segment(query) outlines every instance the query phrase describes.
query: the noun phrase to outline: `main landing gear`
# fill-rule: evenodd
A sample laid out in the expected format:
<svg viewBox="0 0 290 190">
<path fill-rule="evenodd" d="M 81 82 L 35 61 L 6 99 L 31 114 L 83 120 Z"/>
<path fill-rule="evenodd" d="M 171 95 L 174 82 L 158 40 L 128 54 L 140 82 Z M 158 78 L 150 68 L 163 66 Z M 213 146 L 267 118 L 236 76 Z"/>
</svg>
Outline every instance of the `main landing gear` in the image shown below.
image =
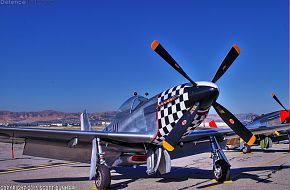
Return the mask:
<svg viewBox="0 0 290 190">
<path fill-rule="evenodd" d="M 251 147 L 246 143 L 242 140 L 240 140 L 240 150 L 241 150 L 243 154 L 251 153 Z"/>
<path fill-rule="evenodd" d="M 245 143 L 241 150 L 242 150 L 243 154 L 251 153 L 251 147 Z"/>
<path fill-rule="evenodd" d="M 94 178 L 95 180 L 95 184 L 97 189 L 108 189 L 110 188 L 111 180 L 111 175 L 110 170 L 107 165 L 104 158 L 104 154 L 102 150 L 102 148 L 100 144 L 100 140 L 101 139 L 97 138 L 97 157 L 96 164 L 97 162 L 96 169 L 96 173 Z"/>
<path fill-rule="evenodd" d="M 111 175 L 110 170 L 106 165 L 102 164 L 100 165 L 98 165 L 96 169 L 95 184 L 98 190 L 99 189 L 109 189 L 111 182 Z"/>
<path fill-rule="evenodd" d="M 223 151 L 220 147 L 217 141 L 215 136 L 210 136 L 210 141 L 212 150 L 213 168 L 213 173 L 214 177 L 218 182 L 222 182 L 230 180 L 230 168 L 231 166 L 225 155 Z"/>
</svg>

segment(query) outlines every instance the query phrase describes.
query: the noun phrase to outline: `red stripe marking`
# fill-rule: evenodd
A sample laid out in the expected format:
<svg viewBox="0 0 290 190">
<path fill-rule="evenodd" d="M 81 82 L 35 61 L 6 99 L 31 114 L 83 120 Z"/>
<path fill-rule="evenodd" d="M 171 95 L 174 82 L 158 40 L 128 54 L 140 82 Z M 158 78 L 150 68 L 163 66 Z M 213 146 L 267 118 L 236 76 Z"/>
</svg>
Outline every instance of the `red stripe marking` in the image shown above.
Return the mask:
<svg viewBox="0 0 290 190">
<path fill-rule="evenodd" d="M 177 99 L 179 97 L 173 97 L 163 102 L 157 106 L 157 108 L 161 107 Z"/>
</svg>

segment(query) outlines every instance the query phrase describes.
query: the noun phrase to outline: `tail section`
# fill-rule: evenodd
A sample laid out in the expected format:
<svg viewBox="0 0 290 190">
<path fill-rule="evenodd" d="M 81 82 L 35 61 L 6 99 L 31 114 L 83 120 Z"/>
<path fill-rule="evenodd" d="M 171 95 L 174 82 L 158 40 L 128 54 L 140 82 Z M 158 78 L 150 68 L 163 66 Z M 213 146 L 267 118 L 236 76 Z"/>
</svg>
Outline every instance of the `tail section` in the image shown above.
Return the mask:
<svg viewBox="0 0 290 190">
<path fill-rule="evenodd" d="M 83 131 L 91 131 L 91 125 L 89 119 L 88 114 L 85 109 L 84 112 L 80 115 L 81 129 Z"/>
<path fill-rule="evenodd" d="M 217 128 L 217 125 L 215 121 L 213 120 L 212 120 L 209 122 L 209 126 L 212 128 Z"/>
</svg>

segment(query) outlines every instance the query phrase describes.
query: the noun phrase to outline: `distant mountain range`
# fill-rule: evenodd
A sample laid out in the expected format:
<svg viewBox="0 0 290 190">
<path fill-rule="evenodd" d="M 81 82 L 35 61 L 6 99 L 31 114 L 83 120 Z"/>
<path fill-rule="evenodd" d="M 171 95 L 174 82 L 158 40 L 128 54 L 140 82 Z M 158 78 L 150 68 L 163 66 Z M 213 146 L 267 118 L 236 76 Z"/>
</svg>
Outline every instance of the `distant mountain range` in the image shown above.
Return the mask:
<svg viewBox="0 0 290 190">
<path fill-rule="evenodd" d="M 239 114 L 233 114 L 242 122 L 247 123 L 252 121 L 257 117 L 261 115 L 254 113 L 241 113 Z M 214 114 L 209 114 L 206 119 L 206 122 L 208 122 L 212 120 L 215 120 L 217 122 L 223 122 L 223 120 L 218 116 L 220 115 Z"/>
<path fill-rule="evenodd" d="M 64 112 L 49 110 L 43 110 L 45 111 L 31 112 L 18 112 L 4 111 L 0 111 L 0 123 L 24 123 L 43 122 L 55 121 L 70 120 L 77 120 L 81 117 L 80 116 L 81 113 L 76 113 Z M 109 120 L 116 115 L 116 112 L 96 112 L 92 113 L 89 113 L 90 117 L 90 119 L 95 120 L 101 120 L 99 121 L 105 120 L 103 121 Z"/>
<path fill-rule="evenodd" d="M 31 112 L 18 112 L 4 111 L 0 111 L 0 124 L 13 123 L 25 123 L 46 122 L 63 122 L 61 123 L 68 121 L 79 121 L 79 118 L 81 113 L 76 113 L 64 112 L 49 110 L 43 110 L 45 111 Z M 116 114 L 115 110 L 110 112 L 97 112 L 89 113 L 89 115 L 91 120 L 102 121 L 111 121 L 114 117 Z M 249 122 L 253 120 L 254 118 L 258 116 L 258 114 L 252 113 L 245 113 L 241 114 L 236 114 L 237 117 L 243 122 Z M 220 117 L 218 115 L 214 114 L 209 114 L 207 118 L 206 117 L 206 122 L 213 120 L 218 121 L 216 122 L 222 121 Z"/>
</svg>

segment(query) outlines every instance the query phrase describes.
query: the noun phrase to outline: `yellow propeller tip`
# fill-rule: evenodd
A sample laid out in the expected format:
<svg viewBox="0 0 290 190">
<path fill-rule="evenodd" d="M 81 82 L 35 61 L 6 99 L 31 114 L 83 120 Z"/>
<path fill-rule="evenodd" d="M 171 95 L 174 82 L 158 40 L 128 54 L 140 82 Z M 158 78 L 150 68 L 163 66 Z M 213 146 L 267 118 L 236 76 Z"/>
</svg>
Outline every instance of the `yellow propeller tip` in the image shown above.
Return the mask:
<svg viewBox="0 0 290 190">
<path fill-rule="evenodd" d="M 272 91 L 272 97 L 276 96 L 275 95 L 274 91 L 273 93 Z"/>
<path fill-rule="evenodd" d="M 171 152 L 172 151 L 174 150 L 174 147 L 164 140 L 162 143 L 162 145 L 166 150 Z"/>
<path fill-rule="evenodd" d="M 234 44 L 233 47 L 236 51 L 239 55 L 240 53 L 240 49 L 237 44 Z"/>
<path fill-rule="evenodd" d="M 157 40 L 155 40 L 151 43 L 151 47 L 153 51 L 154 50 L 158 47 L 159 43 Z"/>
<path fill-rule="evenodd" d="M 257 138 L 253 135 L 249 141 L 246 143 L 250 146 L 253 145 L 255 143 L 256 139 Z"/>
</svg>

